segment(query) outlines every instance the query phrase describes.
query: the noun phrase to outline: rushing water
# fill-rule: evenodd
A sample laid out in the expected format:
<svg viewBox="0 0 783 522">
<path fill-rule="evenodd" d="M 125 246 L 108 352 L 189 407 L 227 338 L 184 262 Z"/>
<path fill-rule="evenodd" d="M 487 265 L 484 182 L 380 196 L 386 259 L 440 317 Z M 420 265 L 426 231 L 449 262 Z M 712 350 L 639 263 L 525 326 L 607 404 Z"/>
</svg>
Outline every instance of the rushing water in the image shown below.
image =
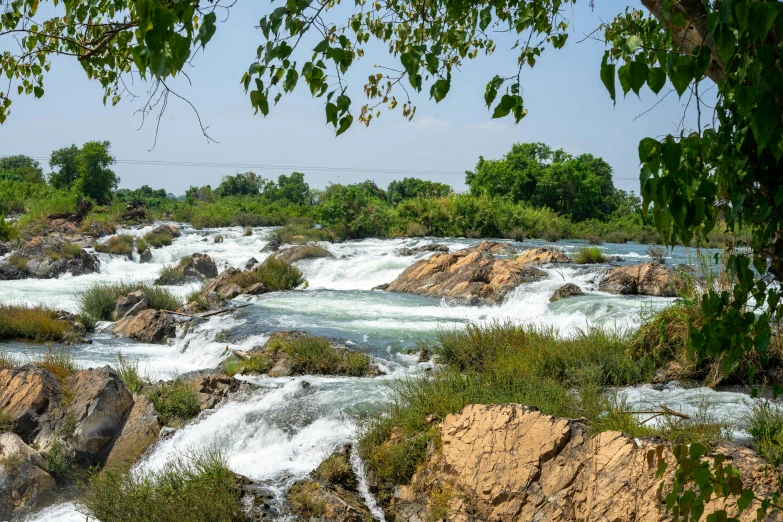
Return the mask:
<svg viewBox="0 0 783 522">
<path fill-rule="evenodd" d="M 595 324 L 624 330 L 639 324 L 641 314 L 667 306 L 672 299 L 610 295 L 596 291 L 604 266 L 567 266 L 547 268 L 547 279 L 520 287 L 498 306 L 464 306 L 442 300 L 371 290 L 375 286 L 393 280 L 403 269 L 425 256 L 395 257 L 394 249 L 435 242 L 447 244 L 452 251 L 474 245 L 481 240 L 453 239 L 380 240 L 373 239 L 325 245 L 336 257 L 299 262 L 309 282 L 307 289 L 237 298 L 236 302 L 250 304 L 232 314 L 215 316 L 167 345 L 150 345 L 117 338 L 100 331 L 90 336 L 93 343 L 72 348 L 78 363 L 86 368 L 116 362 L 117 352 L 139 359 L 141 369 L 152 377 L 168 378 L 187 371 L 217 366 L 227 347 L 246 349 L 263 343 L 271 331 L 293 329 L 345 339 L 374 357 L 387 375 L 376 379 L 310 376 L 289 378 L 245 377 L 257 386 L 246 394 L 239 394 L 215 410 L 202 413 L 197 419 L 159 442 L 140 466 L 156 469 L 170 458 L 198 448 L 220 448 L 234 471 L 284 490 L 290 483 L 308 474 L 338 445 L 355 437 L 357 417 L 374 410 L 386 397 L 385 382 L 422 369 L 415 357 L 405 353 L 420 339 L 431 338 L 439 329 L 464 328 L 466 324 L 508 321 L 553 327 L 565 336 Z M 263 262 L 266 229 L 257 229 L 249 237 L 239 228 L 196 231 L 185 226 L 182 236 L 170 246 L 154 250 L 151 264 L 100 253 L 101 273 L 76 277 L 64 276 L 55 280 L 0 281 L 0 302 L 40 304 L 76 312 L 78 293 L 98 281 L 154 281 L 163 266 L 195 252 L 208 253 L 221 269 L 244 266 L 251 256 Z M 647 408 L 664 404 L 689 413 L 706 404 L 717 419 L 736 419 L 747 407 L 742 394 L 672 386 L 659 390 L 646 386 L 618 391 L 632 407 Z M 619 255 L 625 264 L 647 261 L 646 246 L 634 244 L 605 244 L 599 247 L 605 255 Z M 38 514 L 35 520 L 71 522 L 84 519 L 71 503 L 57 505 Z M 0 344 L 0 350 L 23 360 L 42 350 L 38 345 L 13 342 Z M 587 295 L 549 303 L 550 293 L 568 281 L 579 285 Z M 692 263 L 694 253 L 678 246 L 670 254 L 669 264 Z M 582 241 L 561 241 L 557 245 L 570 255 L 585 245 Z M 170 287 L 178 295 L 185 296 L 194 286 Z M 141 236 L 152 227 L 122 232 Z M 528 241 L 519 246 L 542 246 L 540 241 Z M 225 238 L 221 244 L 213 241 L 217 234 Z M 353 458 L 357 470 L 362 464 Z"/>
</svg>

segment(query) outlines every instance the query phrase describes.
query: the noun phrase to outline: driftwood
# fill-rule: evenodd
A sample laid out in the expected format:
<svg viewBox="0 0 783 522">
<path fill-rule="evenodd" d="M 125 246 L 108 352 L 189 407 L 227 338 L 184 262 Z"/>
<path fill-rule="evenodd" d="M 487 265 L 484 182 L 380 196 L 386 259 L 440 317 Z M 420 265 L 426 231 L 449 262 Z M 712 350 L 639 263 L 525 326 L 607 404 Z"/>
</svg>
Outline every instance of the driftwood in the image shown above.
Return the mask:
<svg viewBox="0 0 783 522">
<path fill-rule="evenodd" d="M 250 302 L 246 304 L 240 305 L 227 308 L 220 310 L 202 314 L 190 314 L 167 310 L 161 310 L 161 311 L 172 314 L 181 316 L 190 317 L 191 319 L 198 318 L 205 318 L 224 313 L 232 311 L 249 306 L 250 306 Z"/>
</svg>

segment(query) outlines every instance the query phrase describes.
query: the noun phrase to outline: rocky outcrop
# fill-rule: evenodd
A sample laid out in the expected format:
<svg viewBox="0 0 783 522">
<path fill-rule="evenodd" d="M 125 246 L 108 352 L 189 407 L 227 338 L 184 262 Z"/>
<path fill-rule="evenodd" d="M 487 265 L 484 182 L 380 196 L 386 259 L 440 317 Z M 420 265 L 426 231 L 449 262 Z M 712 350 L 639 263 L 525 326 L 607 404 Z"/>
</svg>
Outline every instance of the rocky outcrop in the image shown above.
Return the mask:
<svg viewBox="0 0 783 522">
<path fill-rule="evenodd" d="M 549 300 L 551 302 L 555 302 L 567 298 L 576 296 L 580 296 L 584 295 L 584 293 L 579 286 L 572 283 L 568 283 L 555 290 Z"/>
<path fill-rule="evenodd" d="M 178 238 L 181 236 L 181 232 L 176 226 L 169 224 L 164 224 L 157 227 L 147 234 L 153 235 L 160 234 L 166 234 L 170 235 L 174 238 Z"/>
<path fill-rule="evenodd" d="M 419 261 L 409 267 L 392 282 L 379 288 L 389 291 L 409 293 L 431 297 L 452 299 L 470 304 L 497 303 L 519 285 L 543 278 L 545 273 L 509 258 L 500 259 L 488 252 L 505 251 L 505 247 L 510 245 L 485 241 L 476 247 L 446 254 L 436 254 L 428 259 Z"/>
<path fill-rule="evenodd" d="M 502 256 L 511 256 L 520 252 L 520 248 L 510 243 L 489 241 L 485 240 L 478 245 L 469 248 L 468 250 Z"/>
<path fill-rule="evenodd" d="M 200 280 L 217 277 L 218 273 L 217 267 L 212 259 L 209 255 L 201 253 L 194 253 L 188 262 L 183 268 L 183 274 L 186 279 L 196 279 Z"/>
<path fill-rule="evenodd" d="M 0 433 L 0 520 L 20 519 L 36 510 L 51 504 L 55 499 L 57 486 L 55 480 L 47 471 L 46 462 L 40 454 L 31 448 L 17 435 L 13 433 Z"/>
<path fill-rule="evenodd" d="M 290 263 L 308 259 L 329 258 L 334 258 L 334 255 L 325 248 L 313 243 L 310 244 L 290 246 L 283 249 L 278 250 L 274 256 L 279 259 L 283 260 Z"/>
<path fill-rule="evenodd" d="M 139 262 L 142 263 L 147 263 L 151 262 L 152 258 L 152 254 L 150 249 L 146 247 L 139 255 Z"/>
<path fill-rule="evenodd" d="M 516 257 L 516 261 L 525 265 L 534 266 L 550 264 L 555 263 L 559 264 L 571 262 L 570 258 L 563 253 L 547 248 L 535 248 L 526 250 Z"/>
<path fill-rule="evenodd" d="M 645 295 L 665 297 L 677 297 L 685 287 L 685 282 L 681 275 L 663 265 L 653 262 L 649 262 L 641 264 L 614 268 L 600 281 L 598 290 L 615 294 L 628 295 Z"/>
<path fill-rule="evenodd" d="M 251 295 L 259 295 L 269 292 L 264 283 L 252 282 L 252 277 L 242 277 L 242 274 L 247 274 L 259 266 L 254 264 L 254 268 L 249 269 L 244 272 L 235 268 L 229 268 L 220 274 L 206 285 L 201 292 L 200 296 L 203 301 L 210 304 L 208 305 L 213 308 L 221 305 L 227 301 L 244 294 Z M 189 303 L 182 309 L 188 313 L 197 307 L 195 303 Z"/>
<path fill-rule="evenodd" d="M 99 271 L 99 262 L 95 256 L 86 252 L 81 246 L 68 241 L 60 235 L 52 235 L 44 237 L 36 237 L 26 243 L 16 252 L 8 258 L 4 264 L 0 266 L 0 280 L 31 278 L 47 279 L 56 278 L 65 273 L 70 273 L 74 275 L 82 275 Z"/>
<path fill-rule="evenodd" d="M 462 521 L 535 521 L 568 522 L 574 520 L 657 522 L 666 519 L 658 504 L 658 490 L 661 480 L 655 477 L 657 440 L 635 440 L 619 432 L 611 431 L 588 437 L 584 426 L 575 421 L 547 416 L 533 408 L 514 404 L 488 406 L 471 405 L 445 418 L 440 426 L 442 450 L 433 452 L 428 462 L 417 471 L 409 485 L 397 487 L 390 509 L 400 522 L 422 521 L 437 513 L 439 519 Z M 764 470 L 761 460 L 753 451 L 736 444 L 725 444 L 715 450 L 726 454 L 732 465 L 740 471 L 745 487 L 750 487 L 760 496 L 768 496 L 776 487 L 777 473 Z M 736 515 L 735 502 L 714 500 L 706 506 L 705 515 L 720 509 L 727 509 L 730 517 Z M 673 479 L 674 457 L 666 445 L 661 454 L 669 466 L 662 479 L 668 485 Z M 756 520 L 753 506 L 739 517 L 743 522 Z"/>
<path fill-rule="evenodd" d="M 160 344 L 165 343 L 166 340 L 176 335 L 176 324 L 172 313 L 151 309 L 146 309 L 133 316 L 127 316 L 123 318 L 115 324 L 112 331 L 116 335 L 136 340 L 147 343 Z"/>
<path fill-rule="evenodd" d="M 290 489 L 287 496 L 292 512 L 303 520 L 319 520 L 339 522 L 369 522 L 375 519 L 363 501 L 358 489 L 358 479 L 350 462 L 351 446 L 347 444 L 340 447 L 310 474 L 310 478 L 296 482 Z"/>
<path fill-rule="evenodd" d="M 61 383 L 48 371 L 32 365 L 26 365 L 18 368 L 0 370 L 0 409 L 10 420 L 13 432 L 22 437 L 25 442 L 30 443 L 37 437 L 41 429 L 42 421 L 49 413 L 59 408 L 61 399 Z"/>
<path fill-rule="evenodd" d="M 411 248 L 403 247 L 395 249 L 394 254 L 401 257 L 408 256 L 412 256 L 420 253 L 433 252 L 449 252 L 449 248 L 447 245 L 431 243 L 424 245 L 420 246 Z"/>
<path fill-rule="evenodd" d="M 161 423 L 158 413 L 153 404 L 142 395 L 133 394 L 133 405 L 123 418 L 115 432 L 115 438 L 110 445 L 105 463 L 106 467 L 127 467 L 135 463 L 138 459 L 158 438 L 160 433 Z"/>
<path fill-rule="evenodd" d="M 137 315 L 142 311 L 146 310 L 148 306 L 148 301 L 145 294 L 142 290 L 136 290 L 124 296 L 120 296 L 115 303 L 115 308 L 113 314 L 113 320 L 118 321 L 126 317 L 131 317 Z"/>
</svg>

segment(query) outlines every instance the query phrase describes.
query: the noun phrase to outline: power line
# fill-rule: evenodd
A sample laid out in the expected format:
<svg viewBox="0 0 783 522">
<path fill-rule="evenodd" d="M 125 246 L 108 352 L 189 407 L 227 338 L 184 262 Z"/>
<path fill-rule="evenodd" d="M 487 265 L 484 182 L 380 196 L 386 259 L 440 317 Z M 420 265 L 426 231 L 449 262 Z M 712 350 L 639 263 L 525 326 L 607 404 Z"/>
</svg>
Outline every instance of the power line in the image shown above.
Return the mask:
<svg viewBox="0 0 783 522">
<path fill-rule="evenodd" d="M 346 167 L 308 166 L 229 163 L 150 160 L 122 159 L 114 159 L 119 164 L 157 166 L 171 166 L 217 168 L 231 168 L 265 170 L 294 170 L 328 172 L 365 173 L 374 174 L 405 174 L 427 176 L 464 176 L 466 172 L 452 171 L 396 169 Z M 625 181 L 634 180 L 638 182 L 638 178 L 613 177 L 613 180 L 621 180 Z M 48 160 L 50 157 L 34 156 L 29 156 L 33 159 L 40 160 Z M 0 157 L 10 157 L 7 155 L 0 155 Z"/>
</svg>

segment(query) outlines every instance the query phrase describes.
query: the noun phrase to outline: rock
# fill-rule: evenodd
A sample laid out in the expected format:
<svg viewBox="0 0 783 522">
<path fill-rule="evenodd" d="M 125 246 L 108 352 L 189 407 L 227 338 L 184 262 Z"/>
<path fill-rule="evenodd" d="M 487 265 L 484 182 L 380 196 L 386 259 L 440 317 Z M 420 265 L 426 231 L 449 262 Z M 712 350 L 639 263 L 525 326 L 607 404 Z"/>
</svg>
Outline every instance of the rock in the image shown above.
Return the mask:
<svg viewBox="0 0 783 522">
<path fill-rule="evenodd" d="M 394 251 L 395 255 L 400 256 L 410 256 L 414 255 L 418 253 L 427 252 L 449 252 L 449 247 L 446 245 L 432 243 L 412 248 L 403 247 L 399 248 Z"/>
<path fill-rule="evenodd" d="M 149 234 L 169 234 L 174 238 L 178 238 L 182 235 L 179 229 L 173 225 L 169 224 L 165 224 L 159 226 L 152 230 Z"/>
<path fill-rule="evenodd" d="M 615 294 L 628 295 L 647 295 L 665 297 L 677 297 L 685 287 L 685 281 L 679 274 L 663 265 L 651 262 L 641 264 L 614 268 L 600 281 L 598 290 Z"/>
<path fill-rule="evenodd" d="M 255 267 L 255 266 L 259 264 L 259 262 L 255 257 L 251 257 L 246 263 L 245 266 L 245 270 L 249 270 Z"/>
<path fill-rule="evenodd" d="M 18 368 L 0 370 L 0 410 L 10 417 L 14 433 L 22 437 L 25 442 L 32 443 L 40 431 L 43 417 L 49 412 L 59 408 L 62 394 L 61 389 L 61 383 L 48 371 L 32 365 L 26 365 Z"/>
<path fill-rule="evenodd" d="M 667 364 L 657 370 L 654 375 L 652 382 L 659 384 L 678 380 L 684 377 L 687 373 L 680 363 L 673 361 L 669 361 Z"/>
<path fill-rule="evenodd" d="M 225 300 L 230 300 L 234 298 L 243 293 L 242 291 L 242 287 L 235 283 L 226 286 L 222 288 L 218 291 L 218 295 Z"/>
<path fill-rule="evenodd" d="M 256 283 L 245 289 L 243 293 L 250 295 L 258 295 L 266 293 L 270 290 L 262 283 Z"/>
<path fill-rule="evenodd" d="M 70 273 L 75 276 L 82 275 L 99 271 L 99 262 L 95 255 L 87 253 L 81 246 L 71 243 L 58 234 L 44 237 L 36 237 L 24 244 L 20 249 L 7 259 L 5 264 L 0 265 L 0 280 L 20 279 L 29 277 L 43 279 L 56 278 L 65 273 Z"/>
<path fill-rule="evenodd" d="M 549 300 L 551 302 L 555 302 L 565 298 L 584 295 L 584 293 L 579 286 L 569 283 L 555 290 Z"/>
<path fill-rule="evenodd" d="M 0 433 L 0 520 L 18 520 L 35 511 L 53 503 L 56 497 L 56 490 L 57 486 L 55 480 L 46 470 L 46 462 L 42 456 L 24 443 L 20 437 L 13 433 Z"/>
<path fill-rule="evenodd" d="M 201 253 L 194 253 L 191 257 L 190 261 L 183 267 L 183 273 L 185 278 L 200 279 L 214 278 L 218 275 L 218 271 L 216 265 L 209 255 Z"/>
<path fill-rule="evenodd" d="M 142 290 L 136 290 L 138 291 L 131 292 L 125 296 L 121 296 L 116 300 L 113 316 L 114 321 L 118 321 L 127 316 L 134 316 L 147 308 L 148 301 Z"/>
<path fill-rule="evenodd" d="M 79 461 L 88 465 L 100 464 L 102 451 L 115 437 L 119 427 L 134 403 L 132 395 L 111 367 L 105 366 L 101 368 L 84 370 L 76 373 L 68 379 L 66 384 L 73 398 L 67 409 L 67 414 L 75 421 L 76 427 L 68 439 Z"/>
<path fill-rule="evenodd" d="M 86 226 L 82 226 L 81 232 L 86 236 L 94 238 L 101 238 L 116 233 L 116 229 L 114 225 L 107 223 L 103 223 L 93 220 Z"/>
<path fill-rule="evenodd" d="M 533 248 L 524 251 L 516 258 L 517 262 L 521 263 L 525 265 L 534 266 L 555 263 L 570 263 L 571 261 L 569 257 L 561 252 L 557 252 L 548 248 Z"/>
<path fill-rule="evenodd" d="M 140 254 L 140 263 L 147 263 L 151 262 L 152 256 L 151 249 L 147 248 L 142 252 Z"/>
<path fill-rule="evenodd" d="M 468 251 L 481 252 L 495 255 L 510 256 L 517 253 L 521 250 L 511 243 L 487 241 L 486 240 L 478 245 L 469 248 Z"/>
<path fill-rule="evenodd" d="M 56 231 L 60 233 L 68 235 L 72 235 L 78 233 L 78 228 L 77 224 L 72 221 L 62 218 L 54 219 L 49 222 L 49 225 Z"/>
<path fill-rule="evenodd" d="M 673 481 L 674 458 L 670 447 L 665 444 L 662 455 L 669 467 L 661 480 L 655 476 L 655 467 L 648 464 L 648 451 L 655 457 L 655 448 L 661 443 L 659 439 L 634 439 L 615 431 L 604 432 L 589 438 L 584 426 L 575 421 L 544 415 L 533 408 L 515 404 L 499 405 L 469 405 L 459 412 L 445 418 L 440 426 L 441 451 L 432 453 L 426 464 L 420 467 L 408 485 L 398 487 L 390 509 L 395 512 L 397 521 L 424 520 L 435 514 L 433 508 L 438 509 L 438 520 L 535 521 L 565 522 L 576 520 L 656 522 L 668 520 L 658 508 L 658 489 L 662 479 L 667 485 Z M 761 497 L 769 496 L 776 488 L 778 472 L 768 470 L 766 475 L 760 458 L 751 450 L 736 443 L 724 443 L 714 451 L 726 454 L 730 463 L 740 471 L 744 484 Z M 714 500 L 705 506 L 705 515 L 726 508 L 730 517 L 736 515 L 736 499 L 730 498 L 726 501 Z M 755 510 L 753 505 L 738 518 L 744 522 L 755 520 Z"/>
<path fill-rule="evenodd" d="M 421 260 L 409 267 L 384 289 L 388 291 L 409 293 L 431 297 L 452 299 L 472 304 L 499 302 L 511 291 L 521 284 L 537 280 L 546 276 L 542 271 L 521 264 L 512 259 L 499 259 L 486 252 L 497 248 L 487 241 L 477 247 L 446 254 L 436 254 L 428 259 Z"/>
<path fill-rule="evenodd" d="M 350 445 L 346 444 L 340 447 L 315 470 L 310 474 L 310 478 L 296 482 L 290 489 L 287 496 L 292 512 L 302 518 L 312 520 L 311 516 L 317 516 L 319 520 L 341 522 L 363 522 L 375 520 L 373 516 L 365 504 L 358 490 L 358 479 L 350 462 Z M 323 506 L 320 513 L 313 513 L 311 509 L 313 505 Z"/>
<path fill-rule="evenodd" d="M 153 404 L 140 394 L 133 394 L 133 407 L 126 414 L 118 426 L 105 463 L 105 467 L 127 467 L 135 463 L 148 447 L 158 440 L 161 423 L 157 412 Z"/>
<path fill-rule="evenodd" d="M 8 242 L 1 242 L 0 240 L 0 256 L 3 256 L 11 252 L 14 248 L 14 247 L 10 241 Z"/>
<path fill-rule="evenodd" d="M 168 339 L 176 336 L 176 326 L 172 314 L 164 311 L 147 309 L 134 316 L 125 317 L 115 324 L 112 332 L 116 335 L 148 343 L 162 344 Z"/>
<path fill-rule="evenodd" d="M 274 257 L 291 263 L 307 259 L 326 258 L 334 258 L 333 254 L 326 249 L 314 243 L 303 245 L 297 245 L 288 247 L 284 249 L 278 250 Z"/>
</svg>

